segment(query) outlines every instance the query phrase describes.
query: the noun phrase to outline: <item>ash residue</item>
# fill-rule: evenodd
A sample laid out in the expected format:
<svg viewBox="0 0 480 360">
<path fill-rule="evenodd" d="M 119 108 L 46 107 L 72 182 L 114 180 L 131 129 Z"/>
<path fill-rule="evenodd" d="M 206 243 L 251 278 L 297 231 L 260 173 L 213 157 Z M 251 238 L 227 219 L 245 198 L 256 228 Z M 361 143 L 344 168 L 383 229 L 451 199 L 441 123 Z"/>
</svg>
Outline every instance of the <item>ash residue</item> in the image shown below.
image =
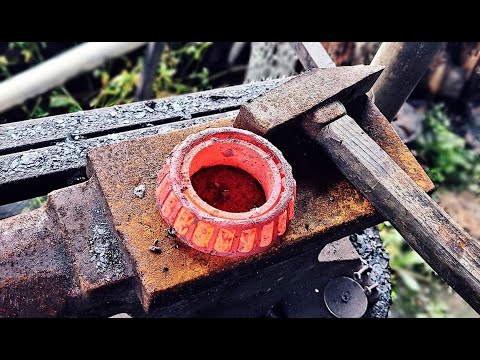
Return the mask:
<svg viewBox="0 0 480 360">
<path fill-rule="evenodd" d="M 116 236 L 112 232 L 109 226 L 106 222 L 95 222 L 91 225 L 92 236 L 89 240 L 89 244 L 90 262 L 95 262 L 97 273 L 109 273 L 113 277 L 120 277 L 125 271 L 125 266 L 120 249 L 120 245 Z M 98 210 L 93 212 L 99 214 Z"/>
<path fill-rule="evenodd" d="M 378 299 L 372 307 L 370 304 L 364 317 L 372 318 L 373 317 L 387 317 L 391 302 L 391 285 L 390 276 L 389 257 L 382 243 L 379 233 L 377 226 L 365 229 L 363 232 L 350 235 L 350 240 L 363 260 L 367 262 L 371 269 L 369 276 L 372 281 L 378 283 L 377 292 L 378 290 Z"/>
<path fill-rule="evenodd" d="M 146 186 L 143 184 L 140 185 L 136 187 L 135 187 L 133 191 L 135 196 L 137 196 L 139 198 L 143 198 L 145 196 Z"/>
</svg>

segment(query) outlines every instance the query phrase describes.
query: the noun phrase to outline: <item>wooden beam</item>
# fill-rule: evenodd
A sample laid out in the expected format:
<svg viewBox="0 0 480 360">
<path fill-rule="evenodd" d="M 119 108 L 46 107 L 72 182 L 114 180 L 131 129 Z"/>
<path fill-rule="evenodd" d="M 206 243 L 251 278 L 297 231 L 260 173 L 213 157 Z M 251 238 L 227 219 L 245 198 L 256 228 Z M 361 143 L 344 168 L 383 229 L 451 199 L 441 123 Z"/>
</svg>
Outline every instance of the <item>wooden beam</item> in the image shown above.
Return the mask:
<svg viewBox="0 0 480 360">
<path fill-rule="evenodd" d="M 135 97 L 135 101 L 140 101 L 144 100 L 151 99 L 153 94 L 153 86 L 157 72 L 160 59 L 163 52 L 165 46 L 165 42 L 149 42 L 145 51 L 143 67 L 140 76 L 140 80 L 136 92 Z"/>
<path fill-rule="evenodd" d="M 369 94 L 375 104 L 385 116 L 388 120 L 392 120 L 418 83 L 428 68 L 430 63 L 437 51 L 441 49 L 444 43 L 438 42 L 383 42 L 370 65 L 382 65 L 386 67 L 377 81 L 373 86 Z"/>
<path fill-rule="evenodd" d="M 451 286 L 478 312 L 480 312 L 480 244 L 452 220 L 449 215 L 432 200 L 360 127 L 353 119 L 346 115 L 324 127 L 317 137 L 317 141 L 328 154 L 342 172 L 363 195 L 370 200 L 377 210 L 385 216 L 403 236 L 409 245 Z"/>
<path fill-rule="evenodd" d="M 315 68 L 319 68 L 334 67 L 336 66 L 331 58 L 328 53 L 320 42 L 290 42 L 291 45 L 295 51 L 300 61 L 305 69 Z"/>
</svg>

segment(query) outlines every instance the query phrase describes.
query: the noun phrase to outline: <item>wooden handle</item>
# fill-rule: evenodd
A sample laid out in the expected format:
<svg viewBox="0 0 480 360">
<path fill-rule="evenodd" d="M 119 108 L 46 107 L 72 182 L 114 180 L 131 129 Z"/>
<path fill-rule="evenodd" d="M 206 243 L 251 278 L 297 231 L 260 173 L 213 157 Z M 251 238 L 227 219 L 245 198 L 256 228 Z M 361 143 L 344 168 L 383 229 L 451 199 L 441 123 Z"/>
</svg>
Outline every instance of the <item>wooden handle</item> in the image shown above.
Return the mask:
<svg viewBox="0 0 480 360">
<path fill-rule="evenodd" d="M 402 235 L 410 246 L 458 293 L 480 314 L 480 248 L 479 243 L 454 222 L 445 211 L 436 204 L 385 152 L 380 146 L 367 135 L 351 117 L 345 115 L 324 127 L 317 135 L 316 140 L 330 156 L 340 170 L 352 183 L 395 227 Z"/>
</svg>

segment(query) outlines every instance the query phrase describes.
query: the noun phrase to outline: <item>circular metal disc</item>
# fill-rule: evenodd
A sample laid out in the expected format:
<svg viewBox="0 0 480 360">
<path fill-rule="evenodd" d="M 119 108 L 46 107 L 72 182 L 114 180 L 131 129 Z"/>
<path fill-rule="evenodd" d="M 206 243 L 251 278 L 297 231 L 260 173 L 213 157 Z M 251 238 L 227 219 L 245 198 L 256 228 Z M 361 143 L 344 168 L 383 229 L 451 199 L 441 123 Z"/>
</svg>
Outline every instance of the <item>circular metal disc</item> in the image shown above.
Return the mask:
<svg viewBox="0 0 480 360">
<path fill-rule="evenodd" d="M 367 311 L 368 301 L 366 295 L 361 285 L 353 279 L 346 277 L 337 277 L 330 280 L 327 284 L 324 290 L 324 301 L 329 312 L 334 316 L 338 318 L 360 318 Z"/>
</svg>

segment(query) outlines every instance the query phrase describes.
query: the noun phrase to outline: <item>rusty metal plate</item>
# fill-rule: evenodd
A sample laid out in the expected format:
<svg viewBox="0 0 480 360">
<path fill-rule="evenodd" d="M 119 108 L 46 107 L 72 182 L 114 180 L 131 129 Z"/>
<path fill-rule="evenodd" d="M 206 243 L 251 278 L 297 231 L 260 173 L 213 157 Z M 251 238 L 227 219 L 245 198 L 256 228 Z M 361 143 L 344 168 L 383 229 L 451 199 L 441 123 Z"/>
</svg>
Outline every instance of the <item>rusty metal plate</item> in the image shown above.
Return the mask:
<svg viewBox="0 0 480 360">
<path fill-rule="evenodd" d="M 348 277 L 342 276 L 333 278 L 326 285 L 323 296 L 326 307 L 333 316 L 337 318 L 360 318 L 365 314 L 368 304 L 368 300 L 364 290 L 359 283 Z"/>
<path fill-rule="evenodd" d="M 57 315 L 59 310 L 64 306 L 65 298 L 71 293 L 72 283 L 71 274 L 68 264 L 68 257 L 65 252 L 55 225 L 43 208 L 1 221 L 0 234 L 0 317 L 48 317 Z"/>
<path fill-rule="evenodd" d="M 109 222 L 109 217 L 106 211 L 103 198 L 93 179 L 85 183 L 52 192 L 49 196 L 48 209 L 51 214 L 55 214 L 57 225 L 70 260 L 76 284 L 83 295 L 88 295 L 96 290 L 115 285 L 130 278 L 133 274 L 129 261 L 124 256 L 121 245 Z"/>
<path fill-rule="evenodd" d="M 95 177 L 106 200 L 112 216 L 113 224 L 130 255 L 141 284 L 143 308 L 147 311 L 154 300 L 161 299 L 163 292 L 206 277 L 279 251 L 289 251 L 295 247 L 305 247 L 309 242 L 319 244 L 337 239 L 357 229 L 359 224 L 364 225 L 382 221 L 373 207 L 339 172 L 315 144 L 309 141 L 298 126 L 274 135 L 271 140 L 283 153 L 292 166 L 297 185 L 296 215 L 280 243 L 265 254 L 245 259 L 234 259 L 211 256 L 177 244 L 167 231 L 167 226 L 161 218 L 155 206 L 155 191 L 157 174 L 173 147 L 189 135 L 209 127 L 231 126 L 234 118 L 228 118 L 160 135 L 115 144 L 96 149 L 89 154 L 87 169 L 89 175 Z M 403 144 L 388 122 L 366 97 L 361 97 L 347 108 L 347 112 L 356 119 L 366 132 L 426 191 L 433 191 L 433 185 L 413 156 Z M 145 196 L 141 199 L 134 194 L 134 188 L 141 184 L 145 185 Z M 156 239 L 161 252 L 151 252 L 150 248 Z"/>
</svg>

